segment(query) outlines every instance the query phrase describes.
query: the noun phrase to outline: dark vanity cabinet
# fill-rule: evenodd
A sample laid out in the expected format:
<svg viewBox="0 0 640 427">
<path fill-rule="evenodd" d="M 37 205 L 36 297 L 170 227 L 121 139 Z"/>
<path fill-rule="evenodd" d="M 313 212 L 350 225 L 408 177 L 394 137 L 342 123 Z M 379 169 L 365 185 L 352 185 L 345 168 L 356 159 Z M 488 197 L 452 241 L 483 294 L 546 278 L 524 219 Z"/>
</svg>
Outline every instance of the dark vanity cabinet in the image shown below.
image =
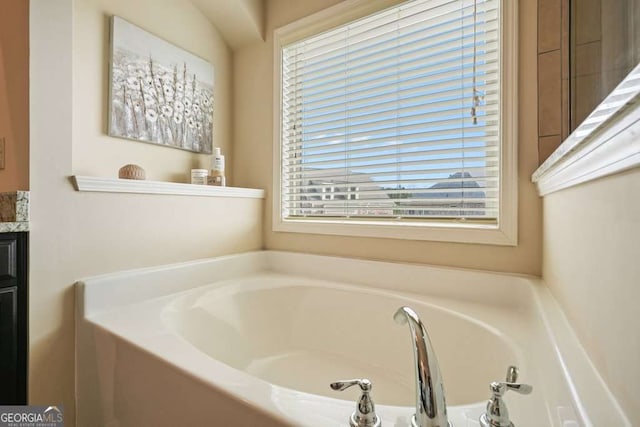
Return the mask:
<svg viewBox="0 0 640 427">
<path fill-rule="evenodd" d="M 23 405 L 27 403 L 27 375 L 28 343 L 27 314 L 28 300 L 27 284 L 28 232 L 18 232 L 16 233 L 0 233 L 0 405 Z"/>
</svg>

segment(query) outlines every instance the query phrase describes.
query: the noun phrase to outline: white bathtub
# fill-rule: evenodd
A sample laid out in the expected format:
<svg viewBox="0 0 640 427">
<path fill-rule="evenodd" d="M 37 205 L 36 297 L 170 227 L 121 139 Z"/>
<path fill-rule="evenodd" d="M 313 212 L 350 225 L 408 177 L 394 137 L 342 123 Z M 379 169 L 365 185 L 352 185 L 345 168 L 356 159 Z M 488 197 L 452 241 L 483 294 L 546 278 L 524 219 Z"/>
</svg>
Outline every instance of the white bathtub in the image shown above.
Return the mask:
<svg viewBox="0 0 640 427">
<path fill-rule="evenodd" d="M 629 425 L 585 356 L 552 299 L 537 279 L 511 275 L 275 252 L 258 252 L 96 277 L 82 281 L 78 287 L 78 426 L 91 426 L 346 426 L 359 391 L 334 392 L 328 387 L 331 381 L 353 378 L 369 378 L 373 383 L 373 399 L 384 426 L 407 427 L 415 405 L 413 355 L 408 327 L 396 325 L 392 317 L 397 308 L 407 304 L 419 314 L 427 328 L 441 367 L 452 426 L 476 426 L 488 398 L 490 381 L 503 380 L 509 364 L 519 366 L 522 381 L 533 385 L 535 391 L 529 396 L 506 395 L 512 420 L 519 427 L 536 426 Z"/>
</svg>

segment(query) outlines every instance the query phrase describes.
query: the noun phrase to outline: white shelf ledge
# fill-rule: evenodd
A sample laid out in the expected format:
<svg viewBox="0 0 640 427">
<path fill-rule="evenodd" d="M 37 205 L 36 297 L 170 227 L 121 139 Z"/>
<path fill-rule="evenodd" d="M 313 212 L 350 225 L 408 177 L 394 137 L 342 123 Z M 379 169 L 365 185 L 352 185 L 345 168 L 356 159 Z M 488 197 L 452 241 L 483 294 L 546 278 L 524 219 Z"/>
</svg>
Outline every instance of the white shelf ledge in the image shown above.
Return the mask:
<svg viewBox="0 0 640 427">
<path fill-rule="evenodd" d="M 123 193 L 153 194 L 172 195 L 199 196 L 210 197 L 231 197 L 264 199 L 266 192 L 262 189 L 257 189 L 233 187 L 223 187 L 177 183 L 155 181 L 139 180 L 134 180 L 87 176 L 78 176 L 71 176 L 77 191 Z"/>
<path fill-rule="evenodd" d="M 534 174 L 532 181 L 537 184 L 540 196 L 545 196 L 557 191 L 640 166 L 640 100 L 632 104 L 575 148 L 566 153 L 539 173 Z"/>
<path fill-rule="evenodd" d="M 544 196 L 557 191 L 640 166 L 640 65 L 638 65 L 601 103 L 532 175 L 532 181 L 537 184 L 539 195 Z"/>
</svg>

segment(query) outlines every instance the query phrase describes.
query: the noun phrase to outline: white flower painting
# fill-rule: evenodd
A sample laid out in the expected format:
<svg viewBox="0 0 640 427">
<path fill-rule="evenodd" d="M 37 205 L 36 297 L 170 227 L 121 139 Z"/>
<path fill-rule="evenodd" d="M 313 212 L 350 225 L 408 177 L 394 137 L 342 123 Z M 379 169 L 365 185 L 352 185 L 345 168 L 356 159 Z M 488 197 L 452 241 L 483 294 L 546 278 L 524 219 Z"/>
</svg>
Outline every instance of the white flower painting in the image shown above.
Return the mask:
<svg viewBox="0 0 640 427">
<path fill-rule="evenodd" d="M 111 22 L 111 60 L 109 120 L 109 135 L 131 139 L 208 154 L 212 153 L 213 137 L 213 102 L 214 70 L 213 65 L 147 32 L 119 17 L 113 16 Z"/>
</svg>

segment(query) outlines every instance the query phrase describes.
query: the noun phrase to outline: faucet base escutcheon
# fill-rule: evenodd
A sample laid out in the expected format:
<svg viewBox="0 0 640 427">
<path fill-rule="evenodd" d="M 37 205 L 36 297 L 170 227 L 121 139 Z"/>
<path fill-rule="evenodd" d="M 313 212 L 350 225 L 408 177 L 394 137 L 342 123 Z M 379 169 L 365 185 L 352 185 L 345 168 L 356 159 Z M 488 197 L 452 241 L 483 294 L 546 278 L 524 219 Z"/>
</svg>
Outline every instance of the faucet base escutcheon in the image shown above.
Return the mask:
<svg viewBox="0 0 640 427">
<path fill-rule="evenodd" d="M 411 427 L 422 427 L 416 420 L 415 414 L 411 420 Z M 442 425 L 442 427 L 453 427 L 453 426 L 450 421 L 447 421 L 446 424 Z"/>
</svg>

